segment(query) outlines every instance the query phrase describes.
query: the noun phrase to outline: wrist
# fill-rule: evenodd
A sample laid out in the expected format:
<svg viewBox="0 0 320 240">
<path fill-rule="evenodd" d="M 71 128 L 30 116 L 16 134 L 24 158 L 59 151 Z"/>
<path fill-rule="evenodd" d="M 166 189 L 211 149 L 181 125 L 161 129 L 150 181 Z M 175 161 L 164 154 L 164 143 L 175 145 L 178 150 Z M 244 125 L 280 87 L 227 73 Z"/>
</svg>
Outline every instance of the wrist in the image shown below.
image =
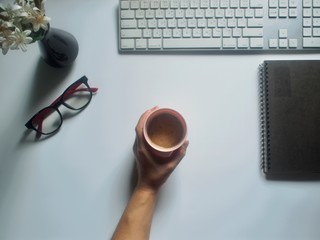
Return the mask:
<svg viewBox="0 0 320 240">
<path fill-rule="evenodd" d="M 146 185 L 140 184 L 138 184 L 135 189 L 135 191 L 146 195 L 157 196 L 160 188 L 152 187 Z"/>
</svg>

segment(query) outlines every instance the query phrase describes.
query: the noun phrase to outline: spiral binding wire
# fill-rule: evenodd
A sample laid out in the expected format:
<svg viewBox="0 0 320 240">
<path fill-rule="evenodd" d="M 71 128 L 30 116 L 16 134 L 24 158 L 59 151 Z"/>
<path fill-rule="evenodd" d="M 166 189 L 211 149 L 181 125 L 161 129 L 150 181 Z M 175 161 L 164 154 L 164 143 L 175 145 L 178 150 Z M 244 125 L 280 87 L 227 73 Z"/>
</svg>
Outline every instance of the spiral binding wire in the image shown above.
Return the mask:
<svg viewBox="0 0 320 240">
<path fill-rule="evenodd" d="M 261 150 L 260 148 L 261 154 L 261 168 L 264 173 L 268 173 L 267 172 L 270 168 L 270 160 L 269 162 L 270 156 L 269 149 L 270 145 L 269 134 L 269 119 L 268 112 L 269 106 L 268 97 L 269 93 L 268 88 L 268 63 L 264 62 L 259 67 L 259 77 L 260 81 L 259 84 L 260 106 L 260 125 L 261 133 L 260 131 L 261 140 L 260 145 L 261 143 Z"/>
</svg>

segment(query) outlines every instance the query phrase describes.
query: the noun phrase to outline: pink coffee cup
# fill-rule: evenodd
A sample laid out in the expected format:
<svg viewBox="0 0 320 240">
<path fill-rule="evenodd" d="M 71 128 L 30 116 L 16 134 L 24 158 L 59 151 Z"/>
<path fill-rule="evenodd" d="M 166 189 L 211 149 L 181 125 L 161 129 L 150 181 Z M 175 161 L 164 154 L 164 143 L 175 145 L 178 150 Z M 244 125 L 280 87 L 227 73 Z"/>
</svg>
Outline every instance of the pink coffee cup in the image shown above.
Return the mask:
<svg viewBox="0 0 320 240">
<path fill-rule="evenodd" d="M 176 111 L 172 109 L 166 108 L 160 108 L 149 114 L 145 122 L 143 130 L 144 137 L 146 141 L 152 152 L 156 155 L 160 157 L 169 157 L 174 151 L 178 149 L 182 146 L 186 139 L 187 133 L 187 126 L 185 121 L 181 114 Z"/>
</svg>

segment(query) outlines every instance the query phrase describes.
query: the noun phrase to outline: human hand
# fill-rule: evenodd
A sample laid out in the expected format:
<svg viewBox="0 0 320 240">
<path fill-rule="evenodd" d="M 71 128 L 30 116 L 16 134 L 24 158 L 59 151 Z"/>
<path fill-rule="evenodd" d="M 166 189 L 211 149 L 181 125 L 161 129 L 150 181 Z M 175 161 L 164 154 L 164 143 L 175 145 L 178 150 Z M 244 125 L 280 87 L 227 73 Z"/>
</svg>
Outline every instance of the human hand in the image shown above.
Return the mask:
<svg viewBox="0 0 320 240">
<path fill-rule="evenodd" d="M 150 114 L 154 111 L 158 109 L 158 106 L 146 111 L 140 118 L 137 124 L 136 129 L 136 137 L 133 149 L 135 155 L 138 174 L 138 182 L 137 187 L 141 189 L 149 190 L 157 192 L 160 188 L 177 166 L 186 154 L 186 150 L 188 146 L 189 142 L 186 140 L 182 146 L 174 152 L 167 158 L 162 158 L 155 156 L 150 152 L 143 136 L 143 127 L 147 117 Z"/>
</svg>

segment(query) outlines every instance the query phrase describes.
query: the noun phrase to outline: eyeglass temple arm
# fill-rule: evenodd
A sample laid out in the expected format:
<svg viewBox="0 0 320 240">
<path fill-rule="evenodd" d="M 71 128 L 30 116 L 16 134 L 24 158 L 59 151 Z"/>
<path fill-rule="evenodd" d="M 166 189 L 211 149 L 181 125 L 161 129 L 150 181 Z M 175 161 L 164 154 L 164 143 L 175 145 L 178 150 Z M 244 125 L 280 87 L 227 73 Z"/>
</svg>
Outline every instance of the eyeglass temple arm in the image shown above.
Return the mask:
<svg viewBox="0 0 320 240">
<path fill-rule="evenodd" d="M 58 97 L 50 106 L 54 106 L 59 102 L 60 102 L 63 95 L 68 96 L 69 96 L 76 92 L 81 91 L 88 91 L 88 90 L 94 93 L 98 91 L 98 88 L 83 88 L 77 89 L 77 88 L 81 83 L 77 84 L 76 84 L 73 86 L 63 94 Z M 42 126 L 43 121 L 46 115 L 49 111 L 50 110 L 45 110 L 47 111 L 40 112 L 42 113 L 35 117 L 34 121 L 38 122 L 38 128 L 37 126 L 38 133 L 37 131 L 36 137 L 38 138 L 41 136 Z"/>
<path fill-rule="evenodd" d="M 77 84 L 76 84 L 69 89 L 63 94 L 58 97 L 50 106 L 54 106 L 60 101 L 61 101 L 62 96 L 69 96 L 74 93 L 80 91 L 86 91 L 90 90 L 89 91 L 94 93 L 98 91 L 98 88 L 81 88 L 77 89 L 79 85 L 83 84 L 81 82 Z"/>
</svg>

